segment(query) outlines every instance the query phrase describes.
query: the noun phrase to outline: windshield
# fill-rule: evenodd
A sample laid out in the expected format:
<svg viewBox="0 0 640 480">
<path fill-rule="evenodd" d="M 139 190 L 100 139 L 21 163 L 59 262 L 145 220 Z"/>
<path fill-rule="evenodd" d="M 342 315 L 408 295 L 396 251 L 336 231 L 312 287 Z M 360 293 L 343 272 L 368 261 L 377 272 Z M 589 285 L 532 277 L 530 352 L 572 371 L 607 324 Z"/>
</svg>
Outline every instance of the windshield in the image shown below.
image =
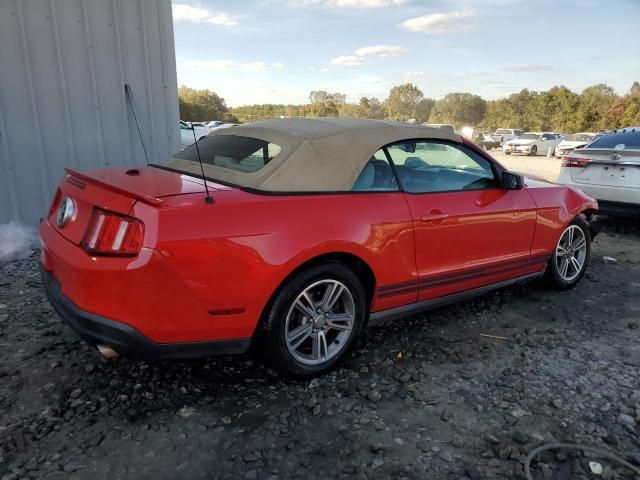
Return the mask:
<svg viewBox="0 0 640 480">
<path fill-rule="evenodd" d="M 497 129 L 495 133 L 496 134 L 510 134 L 512 133 L 511 130 L 505 129 Z"/>
<path fill-rule="evenodd" d="M 530 133 L 526 133 L 517 138 L 522 139 L 530 139 L 537 140 L 541 138 L 541 135 L 539 134 Z"/>
<path fill-rule="evenodd" d="M 203 138 L 197 144 L 206 174 L 210 176 L 206 171 L 208 166 L 213 166 L 246 173 L 258 171 L 280 153 L 281 147 L 275 144 L 259 139 L 235 135 L 217 135 Z M 162 165 L 173 169 L 196 174 L 201 173 L 196 147 L 195 143 L 179 152 Z M 211 176 L 215 178 L 215 173 L 210 172 Z"/>
<path fill-rule="evenodd" d="M 590 148 L 621 149 L 640 149 L 640 130 L 636 129 L 628 129 L 630 130 L 625 130 L 608 134 L 596 140 L 588 146 Z"/>
</svg>

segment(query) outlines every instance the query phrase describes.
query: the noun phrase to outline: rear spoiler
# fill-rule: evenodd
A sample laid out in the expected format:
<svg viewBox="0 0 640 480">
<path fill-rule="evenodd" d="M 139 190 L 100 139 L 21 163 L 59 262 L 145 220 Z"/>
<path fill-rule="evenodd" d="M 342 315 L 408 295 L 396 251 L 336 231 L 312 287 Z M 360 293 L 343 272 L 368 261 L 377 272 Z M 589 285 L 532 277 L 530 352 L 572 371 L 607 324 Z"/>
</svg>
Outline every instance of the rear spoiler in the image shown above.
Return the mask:
<svg viewBox="0 0 640 480">
<path fill-rule="evenodd" d="M 112 192 L 125 195 L 147 204 L 155 206 L 158 206 L 162 204 L 162 200 L 152 196 L 143 193 L 135 192 L 118 187 L 105 182 L 86 174 L 70 168 L 65 167 L 65 172 L 72 178 L 90 183 L 101 187 Z"/>
</svg>

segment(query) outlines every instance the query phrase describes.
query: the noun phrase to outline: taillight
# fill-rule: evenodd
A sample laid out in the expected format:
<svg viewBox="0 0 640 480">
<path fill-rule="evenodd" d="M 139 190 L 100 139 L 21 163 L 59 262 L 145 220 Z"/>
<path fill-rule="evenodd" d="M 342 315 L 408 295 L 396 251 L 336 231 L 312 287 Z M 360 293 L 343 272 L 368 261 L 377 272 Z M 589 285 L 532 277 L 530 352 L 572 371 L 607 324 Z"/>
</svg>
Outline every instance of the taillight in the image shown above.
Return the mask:
<svg viewBox="0 0 640 480">
<path fill-rule="evenodd" d="M 92 219 L 86 232 L 82 244 L 83 248 L 89 253 L 93 255 L 104 255 L 133 256 L 138 254 L 142 245 L 143 233 L 143 225 L 141 221 L 131 217 L 100 209 L 94 208 Z"/>
<path fill-rule="evenodd" d="M 577 168 L 585 168 L 589 164 L 591 160 L 586 158 L 582 158 L 574 157 L 568 155 L 563 158 L 562 167 Z"/>
</svg>

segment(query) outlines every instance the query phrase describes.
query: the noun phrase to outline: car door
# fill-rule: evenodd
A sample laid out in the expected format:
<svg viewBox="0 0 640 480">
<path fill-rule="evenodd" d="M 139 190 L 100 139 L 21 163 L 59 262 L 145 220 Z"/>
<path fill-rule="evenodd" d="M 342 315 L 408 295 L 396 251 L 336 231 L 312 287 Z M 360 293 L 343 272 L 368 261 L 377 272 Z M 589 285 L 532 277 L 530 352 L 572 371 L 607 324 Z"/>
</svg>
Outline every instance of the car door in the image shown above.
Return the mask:
<svg viewBox="0 0 640 480">
<path fill-rule="evenodd" d="M 501 188 L 498 176 L 500 170 L 488 159 L 470 147 L 457 143 L 430 139 L 395 143 L 386 148 L 406 197 L 414 223 L 417 268 L 419 279 L 419 300 L 425 300 L 497 282 L 522 275 L 544 266 L 544 259 L 532 259 L 530 252 L 536 221 L 535 203 L 525 189 L 511 190 Z"/>
</svg>

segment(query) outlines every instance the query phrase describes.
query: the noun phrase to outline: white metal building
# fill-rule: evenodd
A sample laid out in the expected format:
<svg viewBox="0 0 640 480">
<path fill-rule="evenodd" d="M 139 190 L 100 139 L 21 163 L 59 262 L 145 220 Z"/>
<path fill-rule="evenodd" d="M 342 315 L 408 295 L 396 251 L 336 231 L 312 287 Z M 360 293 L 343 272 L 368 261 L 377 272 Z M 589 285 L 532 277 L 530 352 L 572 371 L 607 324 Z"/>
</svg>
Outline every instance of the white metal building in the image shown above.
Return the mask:
<svg viewBox="0 0 640 480">
<path fill-rule="evenodd" d="M 170 0 L 0 0 L 0 224 L 13 220 L 34 224 L 44 215 L 65 166 L 83 169 L 144 164 L 145 158 L 134 120 L 125 98 L 125 84 L 129 84 L 151 163 L 163 160 L 179 149 L 179 122 L 174 42 Z"/>
</svg>

